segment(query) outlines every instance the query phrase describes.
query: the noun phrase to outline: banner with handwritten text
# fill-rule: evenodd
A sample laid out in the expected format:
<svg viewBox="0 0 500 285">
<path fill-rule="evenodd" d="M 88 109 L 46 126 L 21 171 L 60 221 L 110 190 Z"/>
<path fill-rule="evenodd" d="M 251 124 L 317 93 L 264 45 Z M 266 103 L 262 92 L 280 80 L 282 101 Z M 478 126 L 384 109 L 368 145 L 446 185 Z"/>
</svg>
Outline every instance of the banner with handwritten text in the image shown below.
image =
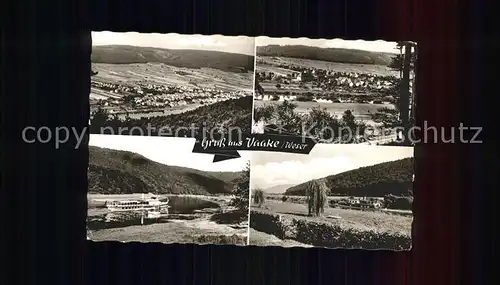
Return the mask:
<svg viewBox="0 0 500 285">
<path fill-rule="evenodd" d="M 314 139 L 294 136 L 275 135 L 265 134 L 246 134 L 239 136 L 233 136 L 225 135 L 215 138 L 197 138 L 193 151 L 195 153 L 214 154 L 214 162 L 217 162 L 240 157 L 237 151 L 262 151 L 283 152 L 301 154 L 309 154 L 315 144 Z"/>
</svg>

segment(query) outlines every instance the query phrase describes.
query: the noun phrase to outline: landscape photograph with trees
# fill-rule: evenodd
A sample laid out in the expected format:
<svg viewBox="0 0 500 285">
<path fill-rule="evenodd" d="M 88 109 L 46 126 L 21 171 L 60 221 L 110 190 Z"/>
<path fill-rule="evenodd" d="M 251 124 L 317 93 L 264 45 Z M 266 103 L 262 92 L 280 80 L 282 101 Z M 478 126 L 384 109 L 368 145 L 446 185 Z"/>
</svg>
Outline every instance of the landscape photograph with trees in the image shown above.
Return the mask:
<svg viewBox="0 0 500 285">
<path fill-rule="evenodd" d="M 247 245 L 248 237 L 248 224 L 250 169 L 248 157 L 213 163 L 213 155 L 191 153 L 196 139 L 184 138 L 170 138 L 139 136 L 97 135 L 91 134 L 89 143 L 87 239 L 95 241 L 148 242 L 173 243 L 218 244 Z"/>
<path fill-rule="evenodd" d="M 127 32 L 92 32 L 91 78 L 90 107 L 90 133 L 96 134 L 155 135 L 178 137 L 194 137 L 201 128 L 221 132 L 230 128 L 238 128 L 242 133 L 251 131 L 251 118 L 253 101 L 254 53 L 254 37 L 246 37 L 164 34 Z"/>
<path fill-rule="evenodd" d="M 417 50 L 416 43 L 409 41 L 394 42 L 382 41 L 360 41 L 313 39 L 299 39 L 256 37 L 256 52 L 254 109 L 252 132 L 257 133 L 279 133 L 287 135 L 308 136 L 321 143 L 409 146 L 413 145 L 411 127 L 415 125 L 416 106 L 415 89 Z"/>
<path fill-rule="evenodd" d="M 318 144 L 309 155 L 259 152 L 252 155 L 250 226 L 249 245 L 292 247 L 314 247 L 364 249 L 408 250 L 411 246 L 411 239 L 414 168 L 413 147 L 390 146 L 342 145 Z"/>
</svg>

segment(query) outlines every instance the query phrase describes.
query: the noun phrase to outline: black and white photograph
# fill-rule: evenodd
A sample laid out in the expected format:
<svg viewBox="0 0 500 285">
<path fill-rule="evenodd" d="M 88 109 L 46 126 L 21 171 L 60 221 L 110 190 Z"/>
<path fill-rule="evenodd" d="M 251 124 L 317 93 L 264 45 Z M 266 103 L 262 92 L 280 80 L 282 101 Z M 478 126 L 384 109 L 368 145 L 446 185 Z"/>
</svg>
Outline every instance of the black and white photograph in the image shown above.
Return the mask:
<svg viewBox="0 0 500 285">
<path fill-rule="evenodd" d="M 417 44 L 411 41 L 393 42 L 380 40 L 374 41 L 331 39 L 283 38 L 256 37 L 255 41 L 256 45 L 256 67 L 253 126 L 252 131 L 256 133 L 276 133 L 310 137 L 321 143 L 382 145 L 391 146 L 414 146 L 412 128 L 415 124 L 415 112 L 416 106 L 415 93 L 415 69 L 417 57 Z"/>
<path fill-rule="evenodd" d="M 196 139 L 186 138 L 172 138 L 145 136 L 90 135 L 89 149 L 87 239 L 95 241 L 146 242 L 173 243 L 217 244 L 247 245 L 248 235 L 249 189 L 249 158 L 243 151 L 240 158 L 213 163 L 213 155 L 191 153 Z"/>
<path fill-rule="evenodd" d="M 252 115 L 255 48 L 253 37 L 239 36 L 235 37 L 218 35 L 144 34 L 133 32 L 120 33 L 104 31 L 92 33 L 92 49 L 91 62 L 92 66 L 90 99 L 91 111 L 90 129 L 92 134 L 157 135 L 179 137 L 194 137 L 193 132 L 203 127 L 208 131 L 218 128 L 217 132 L 221 129 L 233 128 L 244 133 L 250 133 Z"/>
<path fill-rule="evenodd" d="M 260 152 L 252 154 L 251 177 L 251 199 L 249 245 L 263 246 L 340 248 L 349 249 L 380 249 L 402 251 L 411 249 L 411 239 L 414 168 L 413 148 L 397 146 L 376 146 L 344 144 L 345 145 L 319 144 L 308 155 Z"/>
</svg>

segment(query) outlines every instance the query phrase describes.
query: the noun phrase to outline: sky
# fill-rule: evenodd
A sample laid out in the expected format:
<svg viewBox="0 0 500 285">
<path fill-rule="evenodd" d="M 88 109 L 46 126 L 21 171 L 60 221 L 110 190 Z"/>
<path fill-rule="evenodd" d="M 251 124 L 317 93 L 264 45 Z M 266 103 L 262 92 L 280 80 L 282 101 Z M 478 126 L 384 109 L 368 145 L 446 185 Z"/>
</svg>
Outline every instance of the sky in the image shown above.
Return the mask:
<svg viewBox="0 0 500 285">
<path fill-rule="evenodd" d="M 256 46 L 277 45 L 301 45 L 318 47 L 323 48 L 336 48 L 353 49 L 377 52 L 394 53 L 399 53 L 399 51 L 396 47 L 396 42 L 387 41 L 379 40 L 375 41 L 353 40 L 331 39 L 332 40 L 323 39 L 293 38 L 277 38 L 261 37 L 257 37 L 256 42 Z"/>
<path fill-rule="evenodd" d="M 205 154 L 191 153 L 195 142 L 195 138 L 174 138 L 120 135 L 103 135 L 91 134 L 88 145 L 111 149 L 128 151 L 140 154 L 149 159 L 166 165 L 186 167 L 206 171 L 234 172 L 244 170 L 250 158 L 250 154 L 244 151 L 240 152 L 241 158 L 234 159 L 213 163 L 213 155 Z"/>
<path fill-rule="evenodd" d="M 385 162 L 397 160 L 409 157 L 413 157 L 413 147 L 407 147 L 376 146 L 360 145 L 348 145 L 316 144 L 309 155 L 299 154 L 292 154 L 272 152 L 256 152 L 252 153 L 251 161 L 251 189 L 260 188 L 264 190 L 274 186 L 286 184 L 299 184 L 310 180 L 324 177 L 363 167 Z"/>
<path fill-rule="evenodd" d="M 172 34 L 143 33 L 131 32 L 121 33 L 104 31 L 102 32 L 92 32 L 92 43 L 94 46 L 103 45 L 127 45 L 147 47 L 152 47 L 170 49 L 194 49 L 226 52 L 250 55 L 254 55 L 254 37 L 238 36 L 239 37 L 216 35 L 209 36 L 199 35 L 183 35 L 171 33 Z"/>
</svg>

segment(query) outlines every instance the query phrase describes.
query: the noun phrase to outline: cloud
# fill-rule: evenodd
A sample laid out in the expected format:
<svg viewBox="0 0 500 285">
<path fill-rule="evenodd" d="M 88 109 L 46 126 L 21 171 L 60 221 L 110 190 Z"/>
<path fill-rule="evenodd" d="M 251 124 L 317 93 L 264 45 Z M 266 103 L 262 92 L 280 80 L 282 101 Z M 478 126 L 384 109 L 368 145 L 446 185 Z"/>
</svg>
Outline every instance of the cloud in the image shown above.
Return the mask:
<svg viewBox="0 0 500 285">
<path fill-rule="evenodd" d="M 396 48 L 396 42 L 392 42 L 380 40 L 373 41 L 355 40 L 331 39 L 318 39 L 296 38 L 277 38 L 261 37 L 257 37 L 256 44 L 257 46 L 274 45 L 301 45 L 318 47 L 323 48 L 334 48 L 353 49 L 370 51 L 375 52 L 396 53 L 400 52 Z"/>
<path fill-rule="evenodd" d="M 243 170 L 250 159 L 250 154 L 244 151 L 240 152 L 241 158 L 213 163 L 213 155 L 205 154 L 191 153 L 196 139 L 188 138 L 174 138 L 138 136 L 112 135 L 100 135 L 94 134 L 90 136 L 89 145 L 94 146 L 137 153 L 151 160 L 164 164 L 191 168 L 206 171 L 227 171 L 231 172 Z"/>
<path fill-rule="evenodd" d="M 337 174 L 362 167 L 405 158 L 413 156 L 413 148 L 407 147 L 372 146 L 352 145 L 336 145 L 320 144 L 315 146 L 309 155 L 298 155 L 264 152 L 255 153 L 252 157 L 251 181 L 252 187 L 269 188 L 277 185 L 290 184 L 299 184 L 314 179 Z"/>
<path fill-rule="evenodd" d="M 373 41 L 356 40 L 352 41 L 345 40 L 339 39 L 332 39 L 334 40 L 329 40 L 325 42 L 324 47 L 333 48 L 353 49 L 370 51 L 375 52 L 379 52 L 396 53 L 400 51 L 396 47 L 396 42 L 389 42 L 381 40 Z"/>
<path fill-rule="evenodd" d="M 213 47 L 222 47 L 226 46 L 226 44 L 222 42 L 219 41 L 213 37 L 207 36 L 193 36 L 191 37 L 186 37 L 182 38 L 177 41 L 177 44 L 183 46 L 200 48 Z"/>
<path fill-rule="evenodd" d="M 351 169 L 356 166 L 347 157 L 339 156 L 334 157 L 314 159 L 308 163 L 307 162 L 295 161 L 272 162 L 264 165 L 252 165 L 251 174 L 252 185 L 261 185 L 261 187 L 266 188 L 283 184 L 298 184 L 313 179 L 321 178 L 330 175 L 346 171 L 346 169 Z"/>
</svg>

